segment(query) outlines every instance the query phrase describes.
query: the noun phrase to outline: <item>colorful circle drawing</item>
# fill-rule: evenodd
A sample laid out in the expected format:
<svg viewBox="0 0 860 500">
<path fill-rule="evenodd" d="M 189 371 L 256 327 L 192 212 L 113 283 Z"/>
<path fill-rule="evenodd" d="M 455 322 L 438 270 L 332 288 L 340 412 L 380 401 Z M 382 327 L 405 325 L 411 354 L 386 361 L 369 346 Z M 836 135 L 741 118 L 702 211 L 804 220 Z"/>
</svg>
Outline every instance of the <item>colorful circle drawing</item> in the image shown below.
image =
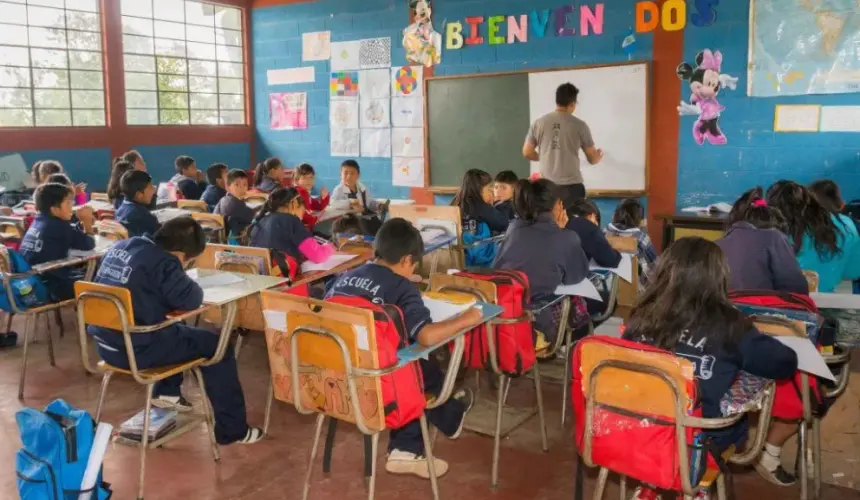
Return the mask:
<svg viewBox="0 0 860 500">
<path fill-rule="evenodd" d="M 399 69 L 395 77 L 395 89 L 401 94 L 406 95 L 410 95 L 416 90 L 418 82 L 417 76 L 415 71 L 412 67 L 406 66 Z"/>
</svg>

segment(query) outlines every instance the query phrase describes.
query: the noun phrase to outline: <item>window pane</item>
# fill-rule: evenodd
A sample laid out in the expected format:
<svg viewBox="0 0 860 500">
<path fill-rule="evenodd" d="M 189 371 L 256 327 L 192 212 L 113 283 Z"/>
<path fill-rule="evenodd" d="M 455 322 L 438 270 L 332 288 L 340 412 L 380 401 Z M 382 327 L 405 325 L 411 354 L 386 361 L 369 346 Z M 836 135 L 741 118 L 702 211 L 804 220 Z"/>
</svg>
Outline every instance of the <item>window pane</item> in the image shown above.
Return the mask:
<svg viewBox="0 0 860 500">
<path fill-rule="evenodd" d="M 147 110 L 127 109 L 127 121 L 129 125 L 158 125 L 158 111 L 154 109 L 152 110 Z"/>
<path fill-rule="evenodd" d="M 172 39 L 185 40 L 185 35 L 186 29 L 184 24 L 164 21 L 155 21 L 155 36 L 161 38 L 167 38 Z"/>
<path fill-rule="evenodd" d="M 70 95 L 68 90 L 34 90 L 34 101 L 36 109 L 53 108 L 64 109 L 70 107 Z"/>
<path fill-rule="evenodd" d="M 135 90 L 156 90 L 156 81 L 155 74 L 145 73 L 125 73 L 125 88 Z"/>
<path fill-rule="evenodd" d="M 121 0 L 121 11 L 123 15 L 150 18 L 152 17 L 152 6 L 151 2 L 144 0 Z"/>
<path fill-rule="evenodd" d="M 104 110 L 72 110 L 73 116 L 74 126 L 105 126 L 106 124 Z"/>
<path fill-rule="evenodd" d="M 191 41 L 213 44 L 215 43 L 215 35 L 214 28 L 210 27 L 197 26 L 193 25 L 188 25 L 186 29 L 186 35 L 188 40 Z"/>
<path fill-rule="evenodd" d="M 22 88 L 18 89 L 4 88 L 0 88 L 0 108 L 22 108 L 31 106 L 31 90 Z"/>
<path fill-rule="evenodd" d="M 63 50 L 37 49 L 31 49 L 32 65 L 38 68 L 64 68 L 68 67 L 67 52 Z"/>
<path fill-rule="evenodd" d="M 66 48 L 66 32 L 64 29 L 52 28 L 43 28 L 29 27 L 29 38 L 31 46 L 36 47 L 61 48 Z"/>
<path fill-rule="evenodd" d="M 217 43 L 226 45 L 237 46 L 242 46 L 242 35 L 241 31 L 228 30 L 217 28 L 216 31 L 216 39 Z"/>
<path fill-rule="evenodd" d="M 153 0 L 154 12 L 154 18 L 157 19 L 181 22 L 184 22 L 184 11 L 182 3 L 176 0 Z"/>
<path fill-rule="evenodd" d="M 64 8 L 64 0 L 28 0 L 28 5 L 44 6 L 53 7 Z"/>
<path fill-rule="evenodd" d="M 98 14 L 66 10 L 67 27 L 70 29 L 85 31 L 100 31 L 100 19 Z"/>
<path fill-rule="evenodd" d="M 193 75 L 212 76 L 217 76 L 217 64 L 213 62 L 197 60 L 189 60 L 189 74 Z"/>
<path fill-rule="evenodd" d="M 70 110 L 40 110 L 36 109 L 36 126 L 72 126 Z"/>
<path fill-rule="evenodd" d="M 245 125 L 245 116 L 244 111 L 220 111 L 220 124 L 225 125 Z"/>
<path fill-rule="evenodd" d="M 182 91 L 184 92 L 188 90 L 187 86 L 188 86 L 187 78 L 184 76 L 164 75 L 158 74 L 158 89 L 161 91 Z"/>
<path fill-rule="evenodd" d="M 31 5 L 28 8 L 28 24 L 31 26 L 37 26 L 61 28 L 65 28 L 65 15 L 64 10 L 39 7 L 35 7 Z"/>
<path fill-rule="evenodd" d="M 103 73 L 91 71 L 70 71 L 71 81 L 71 89 L 81 89 L 100 90 L 104 88 L 103 81 Z"/>
<path fill-rule="evenodd" d="M 160 110 L 160 120 L 162 125 L 187 125 L 189 122 L 189 112 L 186 110 Z"/>
<path fill-rule="evenodd" d="M 195 42 L 188 42 L 188 57 L 191 58 L 207 60 L 216 60 L 216 51 L 215 45 Z"/>
<path fill-rule="evenodd" d="M 25 67 L 29 65 L 29 53 L 27 48 L 23 47 L 0 46 L 0 65 L 19 66 Z"/>
<path fill-rule="evenodd" d="M 188 93 L 170 92 L 159 92 L 159 107 L 163 109 L 188 109 Z"/>
<path fill-rule="evenodd" d="M 189 87 L 192 92 L 208 92 L 213 93 L 218 91 L 217 84 L 217 78 L 212 77 L 189 76 Z"/>
<path fill-rule="evenodd" d="M 243 94 L 244 90 L 243 79 L 223 78 L 219 78 L 219 92 L 229 94 Z"/>
<path fill-rule="evenodd" d="M 155 39 L 155 52 L 157 55 L 161 55 L 185 57 L 186 54 L 185 49 L 185 42 L 176 40 L 162 39 Z"/>
<path fill-rule="evenodd" d="M 0 10 L 3 14 L 2 20 L 7 23 L 23 25 L 27 23 L 27 7 L 24 5 L 7 3 L 5 2 L 0 2 Z"/>
<path fill-rule="evenodd" d="M 185 2 L 186 16 L 186 22 L 190 24 L 209 26 L 214 26 L 215 12 L 214 6 L 210 4 L 205 4 L 197 2 L 187 1 Z"/>
<path fill-rule="evenodd" d="M 191 123 L 194 125 L 218 125 L 219 123 L 217 110 L 207 110 L 203 111 L 191 111 Z"/>
<path fill-rule="evenodd" d="M 123 33 L 134 35 L 151 37 L 153 34 L 153 21 L 149 19 L 141 19 L 141 18 L 122 16 L 122 23 Z"/>
<path fill-rule="evenodd" d="M 88 69 L 102 71 L 103 69 L 101 53 L 97 52 L 69 51 L 70 67 L 73 69 Z"/>
<path fill-rule="evenodd" d="M 217 56 L 219 61 L 224 61 L 228 62 L 241 63 L 243 60 L 243 51 L 241 47 L 236 47 L 220 45 L 217 48 Z"/>
<path fill-rule="evenodd" d="M 241 64 L 235 63 L 219 62 L 218 65 L 219 76 L 224 77 L 228 77 L 241 78 L 243 75 L 243 65 Z"/>
<path fill-rule="evenodd" d="M 90 50 L 97 51 L 101 49 L 101 37 L 100 33 L 94 32 L 85 32 L 71 31 L 71 30 L 67 32 L 68 34 L 68 44 L 70 49 Z"/>
<path fill-rule="evenodd" d="M 68 71 L 64 70 L 44 69 L 33 69 L 33 86 L 36 88 L 69 88 L 69 80 Z"/>
<path fill-rule="evenodd" d="M 28 30 L 26 26 L 21 26 L 5 24 L 0 24 L 0 44 L 6 44 L 11 45 L 24 46 L 28 44 Z"/>
<path fill-rule="evenodd" d="M 222 94 L 220 97 L 220 109 L 225 110 L 244 110 L 244 96 L 238 95 L 226 95 Z"/>
<path fill-rule="evenodd" d="M 72 90 L 72 108 L 93 108 L 100 109 L 104 108 L 104 91 L 79 90 Z"/>
<path fill-rule="evenodd" d="M 216 18 L 216 27 L 238 30 L 242 30 L 242 18 L 240 9 L 220 6 L 215 6 Z"/>
<path fill-rule="evenodd" d="M 0 67 L 0 87 L 30 87 L 30 70 L 27 68 Z"/>
<path fill-rule="evenodd" d="M 158 104 L 157 99 L 157 92 L 133 91 L 126 91 L 126 104 L 127 108 L 148 108 L 157 109 Z"/>
<path fill-rule="evenodd" d="M 66 0 L 66 8 L 90 12 L 98 12 L 97 0 Z M 144 1 L 139 3 L 145 3 Z"/>
<path fill-rule="evenodd" d="M 28 108 L 29 109 L 0 109 L 0 127 L 17 127 L 32 126 L 33 124 L 32 110 Z"/>
<path fill-rule="evenodd" d="M 124 67 L 125 71 L 149 72 L 154 73 L 155 71 L 155 58 L 151 56 L 145 56 L 124 54 Z"/>
<path fill-rule="evenodd" d="M 187 60 L 185 59 L 162 57 L 156 57 L 158 72 L 160 74 L 166 74 L 183 75 L 187 74 Z"/>
<path fill-rule="evenodd" d="M 123 35 L 123 48 L 125 53 L 140 54 L 153 54 L 153 38 L 129 35 Z"/>
<path fill-rule="evenodd" d="M 201 109 L 218 110 L 218 98 L 217 94 L 191 94 L 190 99 L 190 107 L 193 109 Z"/>
</svg>

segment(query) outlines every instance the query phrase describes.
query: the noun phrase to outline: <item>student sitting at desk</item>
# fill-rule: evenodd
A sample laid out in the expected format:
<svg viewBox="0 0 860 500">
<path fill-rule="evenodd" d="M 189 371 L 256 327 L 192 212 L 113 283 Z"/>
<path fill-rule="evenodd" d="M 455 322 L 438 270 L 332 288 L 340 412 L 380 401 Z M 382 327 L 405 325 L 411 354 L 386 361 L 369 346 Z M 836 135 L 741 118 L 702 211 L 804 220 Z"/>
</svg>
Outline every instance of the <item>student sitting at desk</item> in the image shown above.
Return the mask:
<svg viewBox="0 0 860 500">
<path fill-rule="evenodd" d="M 106 194 L 116 210 L 121 206 L 125 198 L 121 186 L 121 177 L 127 172 L 134 170 L 133 164 L 118 158 L 112 165 L 111 172 Z"/>
<path fill-rule="evenodd" d="M 579 283 L 588 276 L 589 268 L 588 260 L 582 248 L 580 239 L 575 232 L 564 230 L 568 223 L 568 216 L 564 209 L 561 190 L 553 183 L 545 179 L 534 180 L 519 180 L 515 192 L 514 205 L 518 218 L 512 221 L 493 265 L 496 269 L 518 270 L 524 272 L 529 280 L 529 287 L 533 301 L 552 296 L 559 285 L 570 285 Z M 558 310 L 543 311 L 536 320 L 537 336 L 536 351 L 543 351 L 555 340 L 558 329 Z M 587 317 L 585 302 L 580 298 L 573 297 L 569 323 L 575 327 Z"/>
<path fill-rule="evenodd" d="M 464 175 L 460 189 L 452 201 L 452 206 L 459 206 L 462 220 L 463 244 L 469 245 L 507 230 L 510 221 L 507 216 L 492 207 L 493 195 L 493 178 L 487 173 L 478 169 L 470 169 Z M 466 265 L 476 267 L 489 267 L 496 256 L 498 247 L 494 242 L 465 249 Z"/>
<path fill-rule="evenodd" d="M 38 161 L 34 164 L 31 172 L 33 184 L 36 187 L 49 182 L 51 175 L 64 174 L 64 169 L 60 162 L 55 160 L 43 160 Z M 72 185 L 75 194 L 74 201 L 74 205 L 81 205 L 86 204 L 87 200 L 86 191 L 86 184 L 82 183 L 76 185 Z"/>
<path fill-rule="evenodd" d="M 657 253 L 651 241 L 647 231 L 643 228 L 644 220 L 644 209 L 638 200 L 631 198 L 621 201 L 617 207 L 611 223 L 604 229 L 607 235 L 637 238 L 637 258 L 639 266 L 640 291 L 647 285 L 649 272 L 657 260 Z"/>
<path fill-rule="evenodd" d="M 518 180 L 517 176 L 513 171 L 508 170 L 497 173 L 493 187 L 494 199 L 494 207 L 501 212 L 510 220 L 515 219 L 515 211 L 513 205 L 513 199 L 515 186 Z"/>
<path fill-rule="evenodd" d="M 64 184 L 48 183 L 36 188 L 35 201 L 38 214 L 22 240 L 19 250 L 23 258 L 32 266 L 67 258 L 70 250 L 80 250 L 87 251 L 95 248 L 95 239 L 90 235 L 93 231 L 91 218 L 87 221 L 82 219 L 83 231 L 72 226 L 74 190 Z M 42 275 L 53 301 L 62 301 L 74 298 L 74 282 L 83 277 L 83 273 L 67 268 L 63 268 Z"/>
<path fill-rule="evenodd" d="M 309 212 L 321 212 L 329 205 L 330 197 L 327 189 L 324 186 L 320 191 L 320 197 L 316 198 L 311 195 L 315 182 L 315 172 L 313 167 L 307 163 L 303 163 L 296 168 L 295 173 L 296 187 L 304 202 L 307 209 L 303 218 L 304 223 L 311 231 L 319 218 Z"/>
<path fill-rule="evenodd" d="M 131 295 L 135 324 L 142 326 L 158 324 L 166 320 L 169 313 L 176 311 L 191 311 L 201 307 L 204 294 L 200 286 L 185 274 L 185 266 L 203 252 L 206 244 L 203 229 L 191 217 L 179 217 L 169 221 L 151 237 L 136 237 L 116 243 L 106 254 L 95 279 L 96 283 L 128 289 Z M 232 349 L 228 347 L 220 363 L 201 367 L 207 394 L 214 410 L 216 441 L 222 445 L 234 443 L 251 444 L 263 439 L 262 429 L 248 427 L 244 398 Z M 220 338 L 209 331 L 179 323 L 151 333 L 133 335 L 132 339 L 139 369 L 167 366 L 213 356 Z M 129 367 L 122 333 L 100 327 L 88 326 L 87 331 L 97 342 L 99 354 L 107 363 L 125 369 Z M 189 412 L 193 407 L 181 395 L 182 374 L 157 382 L 154 388 L 153 406 Z"/>
<path fill-rule="evenodd" d="M 410 342 L 432 347 L 467 327 L 480 321 L 481 313 L 473 308 L 459 316 L 439 323 L 432 323 L 429 310 L 425 307 L 419 290 L 408 278 L 414 274 L 423 254 L 423 242 L 419 232 L 410 222 L 400 218 L 385 221 L 378 233 L 374 245 L 375 260 L 338 276 L 328 290 L 327 298 L 335 296 L 354 296 L 363 297 L 376 304 L 397 306 L 402 313 Z M 386 470 L 394 474 L 411 474 L 427 479 L 429 475 L 419 421 L 415 420 L 401 428 L 391 430 Z M 427 420 L 452 440 L 461 434 L 467 413 L 473 404 L 473 394 L 468 390 L 461 390 L 444 404 L 426 412 Z M 425 392 L 438 394 L 441 390 L 444 378 L 438 366 L 429 361 L 419 360 L 423 375 Z M 448 463 L 434 456 L 436 476 L 443 476 L 448 470 Z"/>
<path fill-rule="evenodd" d="M 226 194 L 227 177 L 228 169 L 227 165 L 221 163 L 217 163 L 210 166 L 207 170 L 207 176 L 209 184 L 204 191 L 200 199 L 206 203 L 210 213 L 218 203 Z"/>
<path fill-rule="evenodd" d="M 231 169 L 227 175 L 227 195 L 222 198 L 217 204 L 213 212 L 224 217 L 230 235 L 237 236 L 241 234 L 253 221 L 255 212 L 248 206 L 244 200 L 248 190 L 248 176 L 246 172 L 240 169 Z"/>
<path fill-rule="evenodd" d="M 276 157 L 272 157 L 261 162 L 255 167 L 254 178 L 254 190 L 266 193 L 270 193 L 281 185 L 284 173 L 284 166 L 280 159 Z"/>
<path fill-rule="evenodd" d="M 600 228 L 600 211 L 592 200 L 584 198 L 575 201 L 568 210 L 569 220 L 566 229 L 576 232 L 580 239 L 586 257 L 593 260 L 599 266 L 609 268 L 616 268 L 621 261 L 621 254 L 613 248 Z"/>
<path fill-rule="evenodd" d="M 687 237 L 675 241 L 662 257 L 647 288 L 634 309 L 623 338 L 674 352 L 694 364 L 703 418 L 722 418 L 720 401 L 730 389 L 741 370 L 760 377 L 777 380 L 791 378 L 797 368 L 797 357 L 793 350 L 772 337 L 759 333 L 749 319 L 737 310 L 727 297 L 729 271 L 721 251 L 717 245 L 700 237 Z M 744 420 L 729 428 L 705 431 L 707 438 L 720 454 L 734 444 L 739 447 L 747 439 L 748 423 Z M 634 495 L 634 499 L 651 500 L 659 498 L 653 489 L 644 486 Z"/>
<path fill-rule="evenodd" d="M 201 180 L 201 176 L 200 172 L 197 168 L 195 160 L 189 156 L 182 155 L 175 159 L 175 166 L 176 174 L 170 181 L 176 190 L 177 194 L 181 194 L 181 198 L 188 200 L 200 200 L 206 186 L 205 182 Z"/>
<path fill-rule="evenodd" d="M 363 212 L 380 210 L 380 202 L 372 197 L 369 191 L 360 181 L 360 166 L 355 160 L 349 159 L 343 162 L 341 166 L 341 182 L 333 191 L 331 197 L 331 207 L 341 210 L 350 209 Z"/>
<path fill-rule="evenodd" d="M 143 171 L 134 170 L 124 173 L 120 181 L 125 200 L 116 212 L 115 219 L 128 230 L 129 237 L 142 236 L 146 234 L 153 235 L 160 227 L 159 221 L 149 208 L 156 191 L 149 174 Z"/>
<path fill-rule="evenodd" d="M 307 260 L 316 263 L 324 262 L 335 252 L 332 244 L 319 242 L 302 223 L 302 217 L 305 211 L 304 201 L 295 187 L 288 188 L 278 188 L 273 191 L 258 215 L 254 219 L 250 232 L 250 243 L 252 247 L 266 248 L 282 252 L 293 258 L 298 263 Z"/>
</svg>

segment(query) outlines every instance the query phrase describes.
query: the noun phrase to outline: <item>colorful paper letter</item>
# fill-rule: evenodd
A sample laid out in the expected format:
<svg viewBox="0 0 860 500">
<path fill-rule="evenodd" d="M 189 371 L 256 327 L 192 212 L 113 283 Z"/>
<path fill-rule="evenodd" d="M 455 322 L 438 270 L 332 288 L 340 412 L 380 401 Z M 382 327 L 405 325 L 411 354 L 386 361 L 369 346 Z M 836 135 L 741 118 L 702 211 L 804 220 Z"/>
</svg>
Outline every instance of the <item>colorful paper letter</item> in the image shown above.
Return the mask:
<svg viewBox="0 0 860 500">
<path fill-rule="evenodd" d="M 459 22 L 449 22 L 446 26 L 446 49 L 459 49 L 463 47 L 464 40 L 462 34 L 463 25 Z"/>
<path fill-rule="evenodd" d="M 656 3 L 652 1 L 646 1 L 636 3 L 636 33 L 644 33 L 653 31 L 658 26 L 660 11 Z"/>
<path fill-rule="evenodd" d="M 706 27 L 711 25 L 717 20 L 717 14 L 715 7 L 719 4 L 719 0 L 695 0 L 695 8 L 697 12 L 692 15 L 691 19 L 694 25 L 698 27 Z"/>
<path fill-rule="evenodd" d="M 532 31 L 537 38 L 544 38 L 549 23 L 550 11 L 548 8 L 539 12 L 536 10 L 531 12 L 530 17 L 530 23 Z"/>
<path fill-rule="evenodd" d="M 575 30 L 571 28 L 567 28 L 567 15 L 575 10 L 572 5 L 565 5 L 555 10 L 555 30 L 557 36 L 571 36 L 575 35 Z"/>
<path fill-rule="evenodd" d="M 588 5 L 582 5 L 580 9 L 580 35 L 585 36 L 589 35 L 590 31 L 597 35 L 601 35 L 603 32 L 604 16 L 604 3 L 597 3 L 594 8 L 594 12 Z"/>
<path fill-rule="evenodd" d="M 518 41 L 524 43 L 528 41 L 528 15 L 519 15 L 519 23 L 516 16 L 508 16 L 508 27 L 507 42 L 509 45 Z"/>
<path fill-rule="evenodd" d="M 465 45 L 479 45 L 484 43 L 484 38 L 480 35 L 479 26 L 484 22 L 484 18 L 479 16 L 477 17 L 466 17 L 466 23 L 470 25 L 470 33 L 469 37 L 465 41 Z"/>
<path fill-rule="evenodd" d="M 685 0 L 666 0 L 662 7 L 662 28 L 666 31 L 678 31 L 683 29 L 686 24 L 686 4 Z"/>
<path fill-rule="evenodd" d="M 500 28 L 500 24 L 505 22 L 505 16 L 492 16 L 488 18 L 488 36 L 489 44 L 493 45 L 505 43 L 505 37 L 499 35 Z"/>
</svg>

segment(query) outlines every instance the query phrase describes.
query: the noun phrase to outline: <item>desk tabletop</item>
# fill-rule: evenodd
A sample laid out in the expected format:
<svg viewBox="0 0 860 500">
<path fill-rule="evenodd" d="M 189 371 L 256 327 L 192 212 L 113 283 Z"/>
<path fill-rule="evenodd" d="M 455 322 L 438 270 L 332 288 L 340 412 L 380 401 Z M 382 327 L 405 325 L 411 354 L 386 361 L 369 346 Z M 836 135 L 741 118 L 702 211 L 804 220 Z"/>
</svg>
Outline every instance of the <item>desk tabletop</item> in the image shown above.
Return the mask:
<svg viewBox="0 0 860 500">
<path fill-rule="evenodd" d="M 182 216 L 190 216 L 192 212 L 188 210 L 181 209 L 175 208 L 164 208 L 158 209 L 152 212 L 156 217 L 158 219 L 159 223 L 163 224 L 168 221 Z"/>
<path fill-rule="evenodd" d="M 372 256 L 373 250 L 368 248 L 363 248 L 359 249 L 353 249 L 342 251 L 340 253 L 356 255 L 355 257 L 344 263 L 330 270 L 324 271 L 314 271 L 299 274 L 293 282 L 293 286 L 299 286 L 323 279 L 357 267 L 369 260 Z"/>
<path fill-rule="evenodd" d="M 240 282 L 222 286 L 206 286 L 203 288 L 204 296 L 203 302 L 207 305 L 221 306 L 277 286 L 286 282 L 286 279 L 280 277 L 213 270 L 209 269 L 197 269 L 197 276 L 200 278 L 230 274 L 243 280 Z"/>
<path fill-rule="evenodd" d="M 89 200 L 84 206 L 90 207 L 95 211 L 110 211 L 112 212 L 116 210 L 113 204 L 107 201 L 95 200 Z"/>
<path fill-rule="evenodd" d="M 41 274 L 50 271 L 84 264 L 101 258 L 113 244 L 114 242 L 106 238 L 98 236 L 94 236 L 96 247 L 92 250 L 86 251 L 70 250 L 67 258 L 36 265 L 32 267 L 32 272 L 36 274 Z"/>
<path fill-rule="evenodd" d="M 358 213 L 354 210 L 350 209 L 336 209 L 331 207 L 327 207 L 324 211 L 315 213 L 318 217 L 317 223 L 331 221 L 339 218 L 349 213 Z"/>
</svg>

